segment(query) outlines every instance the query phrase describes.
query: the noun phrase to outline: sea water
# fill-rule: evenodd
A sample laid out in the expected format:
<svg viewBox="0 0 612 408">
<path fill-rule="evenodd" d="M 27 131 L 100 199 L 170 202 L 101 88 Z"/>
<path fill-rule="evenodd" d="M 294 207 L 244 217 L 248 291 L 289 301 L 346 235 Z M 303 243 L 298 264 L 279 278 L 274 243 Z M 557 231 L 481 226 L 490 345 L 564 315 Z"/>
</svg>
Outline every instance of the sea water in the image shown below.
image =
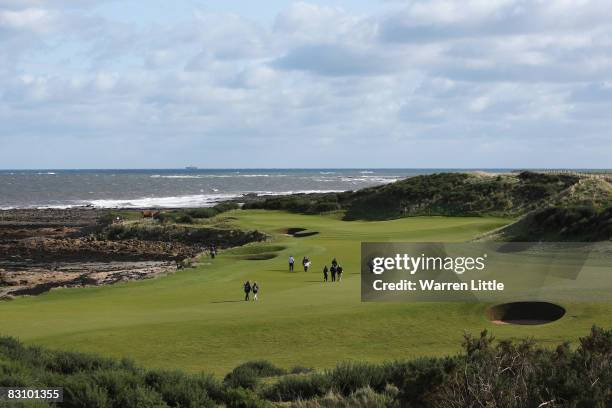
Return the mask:
<svg viewBox="0 0 612 408">
<path fill-rule="evenodd" d="M 270 195 L 356 190 L 366 187 L 389 183 L 409 177 L 425 174 L 453 171 L 453 169 L 360 169 L 155 169 L 133 170 L 0 170 L 0 209 L 15 208 L 64 208 L 88 205 L 101 208 L 135 208 L 152 207 L 173 208 L 211 206 L 221 201 L 238 198 L 245 194 Z"/>
</svg>

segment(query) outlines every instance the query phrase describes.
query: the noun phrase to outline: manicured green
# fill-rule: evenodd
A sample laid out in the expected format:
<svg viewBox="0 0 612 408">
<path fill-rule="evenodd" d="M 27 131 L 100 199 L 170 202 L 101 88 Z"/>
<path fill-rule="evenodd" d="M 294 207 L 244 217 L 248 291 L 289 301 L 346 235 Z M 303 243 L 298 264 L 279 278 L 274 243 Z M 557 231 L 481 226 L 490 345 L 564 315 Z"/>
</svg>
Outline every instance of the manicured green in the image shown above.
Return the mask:
<svg viewBox="0 0 612 408">
<path fill-rule="evenodd" d="M 84 351 L 119 357 L 129 357 L 148 367 L 179 368 L 193 372 L 203 370 L 223 375 L 245 361 L 266 359 L 284 368 L 300 365 L 317 368 L 334 366 L 341 360 L 379 361 L 420 356 L 439 356 L 458 352 L 464 331 L 475 333 L 487 327 L 499 338 L 520 338 L 532 336 L 543 344 L 552 345 L 584 335 L 593 324 L 612 327 L 612 303 L 566 304 L 568 316 L 556 322 L 540 326 L 496 326 L 485 319 L 485 305 L 473 303 L 366 304 L 360 302 L 359 255 L 361 241 L 466 241 L 479 234 L 505 225 L 513 220 L 482 217 L 419 217 L 380 222 L 342 221 L 340 215 L 300 215 L 273 211 L 251 210 L 228 212 L 218 216 L 224 222 L 246 229 L 259 229 L 272 235 L 272 241 L 221 252 L 217 259 L 204 258 L 194 267 L 163 278 L 104 287 L 55 290 L 42 296 L 22 298 L 0 303 L 0 334 L 15 336 L 29 344 L 38 344 L 58 349 Z M 321 268 L 335 256 L 345 269 L 343 282 L 323 284 Z M 256 303 L 243 301 L 242 283 L 248 279 L 260 284 L 260 300 Z M 299 238 L 283 234 L 283 230 L 300 227 L 317 234 Z M 308 274 L 301 271 L 300 259 L 307 254 L 314 264 Z M 296 272 L 288 273 L 287 259 L 290 254 L 296 258 Z"/>
</svg>

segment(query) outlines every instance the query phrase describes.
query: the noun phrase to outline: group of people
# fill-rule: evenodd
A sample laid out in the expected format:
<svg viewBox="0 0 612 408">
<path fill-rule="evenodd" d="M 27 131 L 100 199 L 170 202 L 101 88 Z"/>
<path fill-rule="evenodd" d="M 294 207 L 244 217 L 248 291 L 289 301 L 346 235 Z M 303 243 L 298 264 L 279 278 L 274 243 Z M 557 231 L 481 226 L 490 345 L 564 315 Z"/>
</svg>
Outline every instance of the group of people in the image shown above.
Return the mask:
<svg viewBox="0 0 612 408">
<path fill-rule="evenodd" d="M 323 269 L 323 274 L 324 282 L 328 282 L 329 274 L 331 274 L 331 281 L 333 282 L 337 281 L 341 281 L 343 272 L 343 268 L 338 263 L 336 259 L 337 258 L 334 258 L 331 263 L 331 268 L 330 266 L 329 270 L 326 264 Z"/>
<path fill-rule="evenodd" d="M 311 262 L 308 257 L 304 256 L 302 260 L 302 264 L 303 266 L 304 272 L 308 272 L 308 270 L 311 264 Z M 289 256 L 289 271 L 292 272 L 294 271 L 294 266 L 295 260 L 293 256 Z"/>
<path fill-rule="evenodd" d="M 331 282 L 341 281 L 343 272 L 343 268 L 339 264 L 335 257 L 333 258 L 329 269 L 326 264 L 323 269 L 323 278 L 324 282 L 329 282 L 329 275 L 331 275 Z M 253 295 L 252 300 L 257 301 L 258 297 L 259 287 L 255 280 L 252 284 L 247 280 L 243 285 L 243 289 L 245 293 L 245 301 L 249 301 L 251 292 Z M 303 268 L 306 273 L 311 265 L 311 262 L 308 257 L 304 256 L 302 262 Z M 293 273 L 294 269 L 295 260 L 293 256 L 289 256 L 289 271 Z"/>
<path fill-rule="evenodd" d="M 251 291 L 253 294 L 253 301 L 257 301 L 259 288 L 257 282 L 254 281 L 252 284 L 247 280 L 243 285 L 243 289 L 245 293 L 245 301 L 249 301 Z"/>
<path fill-rule="evenodd" d="M 331 275 L 331 282 L 341 281 L 343 272 L 343 268 L 337 262 L 336 258 L 333 258 L 330 269 L 325 264 L 323 271 L 324 282 L 328 282 L 329 278 L 329 275 Z M 308 272 L 309 267 L 311 266 L 311 262 L 308 257 L 304 256 L 302 262 L 304 272 Z M 293 256 L 289 256 L 289 271 L 292 272 L 294 271 L 295 260 Z"/>
</svg>

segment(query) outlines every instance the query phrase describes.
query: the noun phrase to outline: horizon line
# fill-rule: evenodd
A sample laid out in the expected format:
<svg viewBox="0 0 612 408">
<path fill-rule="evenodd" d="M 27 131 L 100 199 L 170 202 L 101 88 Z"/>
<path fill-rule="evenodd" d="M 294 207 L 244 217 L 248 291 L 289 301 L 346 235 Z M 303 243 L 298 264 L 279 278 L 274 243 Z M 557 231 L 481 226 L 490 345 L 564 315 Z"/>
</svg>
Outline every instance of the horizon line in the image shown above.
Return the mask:
<svg viewBox="0 0 612 408">
<path fill-rule="evenodd" d="M 84 171 L 82 170 L 93 171 L 97 170 L 106 171 L 119 170 L 123 171 L 128 170 L 142 170 L 146 171 L 157 170 L 163 170 L 197 171 L 202 170 L 207 171 L 211 170 L 216 171 L 243 170 L 554 170 L 565 171 L 588 170 L 601 170 L 612 171 L 612 168 L 600 167 L 371 167 L 363 166 L 361 167 L 208 167 L 210 168 L 200 167 L 191 168 L 183 167 L 163 167 L 157 168 L 153 167 L 115 168 L 111 167 L 105 168 L 0 168 L 1 172 L 8 171 Z"/>
</svg>

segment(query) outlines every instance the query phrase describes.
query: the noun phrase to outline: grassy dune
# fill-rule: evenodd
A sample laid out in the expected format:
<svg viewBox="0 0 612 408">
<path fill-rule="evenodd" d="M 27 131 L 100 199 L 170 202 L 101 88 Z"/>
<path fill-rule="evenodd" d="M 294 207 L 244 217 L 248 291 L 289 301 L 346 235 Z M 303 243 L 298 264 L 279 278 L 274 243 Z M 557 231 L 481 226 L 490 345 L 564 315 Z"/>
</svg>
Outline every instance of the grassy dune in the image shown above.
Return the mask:
<svg viewBox="0 0 612 408">
<path fill-rule="evenodd" d="M 608 327 L 612 326 L 612 303 L 567 304 L 568 316 L 557 322 L 541 326 L 494 326 L 484 318 L 485 305 L 448 303 L 392 304 L 364 304 L 360 303 L 359 254 L 361 241 L 463 241 L 511 222 L 507 219 L 480 217 L 419 217 L 377 222 L 343 221 L 333 216 L 300 215 L 273 211 L 250 210 L 225 213 L 220 218 L 241 228 L 258 229 L 272 234 L 272 241 L 222 252 L 217 259 L 202 258 L 197 266 L 159 279 L 100 287 L 56 290 L 44 295 L 0 303 L 0 334 L 15 336 L 29 344 L 39 344 L 58 349 L 85 351 L 118 357 L 129 357 L 148 367 L 178 368 L 193 372 L 203 370 L 222 375 L 246 360 L 267 359 L 282 367 L 294 366 L 329 367 L 348 359 L 375 361 L 458 352 L 464 330 L 475 333 L 484 328 L 492 329 L 499 339 L 531 336 L 545 344 L 557 344 L 564 340 L 573 340 L 587 332 L 592 324 Z M 342 282 L 323 284 L 320 269 L 335 256 L 346 270 Z M 243 302 L 242 282 L 247 279 L 260 284 L 260 302 Z M 298 238 L 284 234 L 287 228 L 302 228 L 318 234 Z M 314 262 L 311 271 L 305 274 L 298 263 L 305 254 Z M 296 272 L 288 273 L 286 260 L 291 253 L 297 260 Z"/>
</svg>

